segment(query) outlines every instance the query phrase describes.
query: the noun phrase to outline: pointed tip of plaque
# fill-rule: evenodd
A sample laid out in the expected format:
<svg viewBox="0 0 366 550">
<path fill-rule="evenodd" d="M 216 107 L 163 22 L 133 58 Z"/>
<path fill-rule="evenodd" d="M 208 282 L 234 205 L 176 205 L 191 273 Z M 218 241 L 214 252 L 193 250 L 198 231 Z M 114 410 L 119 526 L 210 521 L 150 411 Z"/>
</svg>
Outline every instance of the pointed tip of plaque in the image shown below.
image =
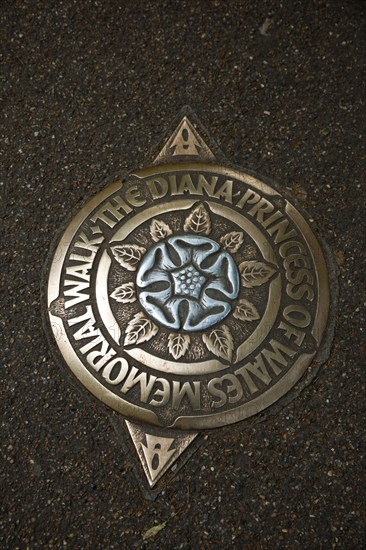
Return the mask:
<svg viewBox="0 0 366 550">
<path fill-rule="evenodd" d="M 201 135 L 203 132 L 199 130 L 200 123 L 192 109 L 188 106 L 184 106 L 179 114 L 180 120 L 172 133 L 165 142 L 162 148 L 154 160 L 155 164 L 168 161 L 189 160 L 216 161 L 216 156 Z"/>
<path fill-rule="evenodd" d="M 149 485 L 151 490 L 162 477 L 172 466 L 175 462 L 198 435 L 197 433 L 184 433 L 174 432 L 174 435 L 169 431 L 170 438 L 161 434 L 160 431 L 150 427 L 138 425 L 126 420 L 125 422 L 136 450 Z"/>
</svg>

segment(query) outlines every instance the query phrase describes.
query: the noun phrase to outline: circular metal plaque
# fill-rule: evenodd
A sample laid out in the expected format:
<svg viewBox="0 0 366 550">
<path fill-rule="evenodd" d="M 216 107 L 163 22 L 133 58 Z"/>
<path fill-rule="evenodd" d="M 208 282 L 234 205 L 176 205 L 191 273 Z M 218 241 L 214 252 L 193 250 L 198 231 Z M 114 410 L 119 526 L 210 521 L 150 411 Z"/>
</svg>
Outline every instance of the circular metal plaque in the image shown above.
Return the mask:
<svg viewBox="0 0 366 550">
<path fill-rule="evenodd" d="M 131 419 L 161 427 L 189 430 L 217 427 L 247 418 L 265 409 L 287 393 L 306 372 L 320 346 L 328 318 L 329 298 L 327 267 L 321 247 L 309 225 L 297 208 L 268 184 L 244 172 L 211 163 L 180 162 L 153 166 L 134 172 L 122 181 L 110 185 L 90 201 L 71 222 L 60 239 L 51 264 L 48 283 L 48 315 L 56 343 L 67 365 L 83 385 L 102 402 Z"/>
</svg>

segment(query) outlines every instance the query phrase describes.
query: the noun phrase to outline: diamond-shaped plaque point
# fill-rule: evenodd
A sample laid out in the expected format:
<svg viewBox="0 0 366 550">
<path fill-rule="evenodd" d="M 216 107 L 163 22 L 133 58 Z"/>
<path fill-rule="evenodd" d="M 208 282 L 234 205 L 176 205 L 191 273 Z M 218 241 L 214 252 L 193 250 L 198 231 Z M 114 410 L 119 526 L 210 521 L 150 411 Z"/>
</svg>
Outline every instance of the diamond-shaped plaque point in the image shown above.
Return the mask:
<svg viewBox="0 0 366 550">
<path fill-rule="evenodd" d="M 214 155 L 201 136 L 195 128 L 187 116 L 184 116 L 173 133 L 165 144 L 157 157 L 156 156 L 155 163 L 168 157 L 170 158 L 178 156 L 199 157 L 211 160 L 215 159 Z"/>
<path fill-rule="evenodd" d="M 132 423 L 126 420 L 126 424 L 138 455 L 150 487 L 151 489 L 164 474 L 174 463 L 196 437 L 197 433 L 178 433 L 173 437 L 168 437 L 162 436 L 158 433 L 154 429 Z"/>
</svg>

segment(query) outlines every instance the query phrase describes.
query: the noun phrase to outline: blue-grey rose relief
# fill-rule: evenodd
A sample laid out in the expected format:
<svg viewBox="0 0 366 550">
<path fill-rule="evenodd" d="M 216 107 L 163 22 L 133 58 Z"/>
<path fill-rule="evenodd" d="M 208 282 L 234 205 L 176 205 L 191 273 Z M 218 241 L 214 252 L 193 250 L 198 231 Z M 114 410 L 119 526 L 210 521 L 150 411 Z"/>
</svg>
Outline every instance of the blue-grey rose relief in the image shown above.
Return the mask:
<svg viewBox="0 0 366 550">
<path fill-rule="evenodd" d="M 233 300 L 237 298 L 240 288 L 240 279 L 238 270 L 232 256 L 226 251 L 221 249 L 220 245 L 207 237 L 189 234 L 178 236 L 173 236 L 158 243 L 145 254 L 137 271 L 136 284 L 138 291 L 138 298 L 143 308 L 156 322 L 170 329 L 192 332 L 204 330 L 220 322 L 231 312 Z"/>
</svg>

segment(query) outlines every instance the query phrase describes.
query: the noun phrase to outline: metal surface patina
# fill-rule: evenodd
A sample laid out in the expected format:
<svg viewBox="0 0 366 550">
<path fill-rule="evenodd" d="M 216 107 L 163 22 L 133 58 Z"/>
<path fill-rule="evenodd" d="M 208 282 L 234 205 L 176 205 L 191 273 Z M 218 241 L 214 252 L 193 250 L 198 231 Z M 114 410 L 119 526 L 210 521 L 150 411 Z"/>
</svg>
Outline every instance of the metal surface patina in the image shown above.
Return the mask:
<svg viewBox="0 0 366 550">
<path fill-rule="evenodd" d="M 326 330 L 329 307 L 328 268 L 322 248 L 304 215 L 278 188 L 243 170 L 223 165 L 193 115 L 184 115 L 151 165 L 133 171 L 124 178 L 109 185 L 87 203 L 65 229 L 50 260 L 47 293 L 47 317 L 57 348 L 67 366 L 84 387 L 106 405 L 124 417 L 150 486 L 154 486 L 200 431 L 233 423 L 249 418 L 269 407 L 290 391 L 308 372 L 321 345 Z"/>
</svg>

